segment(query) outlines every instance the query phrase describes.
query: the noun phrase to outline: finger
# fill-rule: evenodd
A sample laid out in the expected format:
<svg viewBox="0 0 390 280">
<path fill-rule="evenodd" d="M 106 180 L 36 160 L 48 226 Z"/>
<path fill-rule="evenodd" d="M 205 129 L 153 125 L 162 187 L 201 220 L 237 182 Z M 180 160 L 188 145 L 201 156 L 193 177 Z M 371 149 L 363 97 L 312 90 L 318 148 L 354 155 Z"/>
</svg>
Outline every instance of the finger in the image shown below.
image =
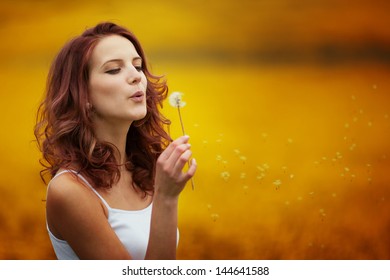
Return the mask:
<svg viewBox="0 0 390 280">
<path fill-rule="evenodd" d="M 182 144 L 188 143 L 189 137 L 190 136 L 186 135 L 178 138 L 168 145 L 168 146 L 163 153 L 159 156 L 164 160 L 168 159 L 171 155 L 172 153 L 176 148 L 177 147 Z"/>
<path fill-rule="evenodd" d="M 192 178 L 194 176 L 197 169 L 197 163 L 195 159 L 192 159 L 191 162 L 190 166 L 186 173 L 183 173 L 182 176 L 182 181 L 186 182 Z"/>
<path fill-rule="evenodd" d="M 175 162 L 175 164 L 173 168 L 173 172 L 174 176 L 180 177 L 180 176 L 182 173 L 184 166 L 186 165 L 190 158 L 192 154 L 191 150 L 186 150 Z"/>
</svg>

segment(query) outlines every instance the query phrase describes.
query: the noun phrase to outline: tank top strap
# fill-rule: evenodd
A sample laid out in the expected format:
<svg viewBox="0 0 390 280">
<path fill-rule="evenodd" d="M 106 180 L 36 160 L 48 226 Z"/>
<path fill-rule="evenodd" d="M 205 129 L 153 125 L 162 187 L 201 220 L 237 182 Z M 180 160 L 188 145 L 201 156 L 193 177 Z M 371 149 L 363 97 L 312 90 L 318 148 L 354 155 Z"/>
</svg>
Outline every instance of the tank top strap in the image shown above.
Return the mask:
<svg viewBox="0 0 390 280">
<path fill-rule="evenodd" d="M 105 200 L 93 187 L 84 176 L 83 176 L 77 172 L 73 170 L 64 170 L 58 173 L 53 177 L 49 183 L 49 186 L 51 181 L 62 174 L 67 173 L 72 173 L 76 175 L 78 177 L 94 192 L 108 209 L 112 209 L 111 208 Z"/>
</svg>

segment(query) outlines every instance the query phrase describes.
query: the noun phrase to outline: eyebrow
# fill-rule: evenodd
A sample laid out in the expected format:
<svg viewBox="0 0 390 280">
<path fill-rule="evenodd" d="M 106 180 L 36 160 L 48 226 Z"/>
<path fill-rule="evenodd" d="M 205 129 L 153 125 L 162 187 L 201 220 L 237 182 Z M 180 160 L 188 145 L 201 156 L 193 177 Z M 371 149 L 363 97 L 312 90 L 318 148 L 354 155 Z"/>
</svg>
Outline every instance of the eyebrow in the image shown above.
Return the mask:
<svg viewBox="0 0 390 280">
<path fill-rule="evenodd" d="M 107 61 L 102 64 L 100 68 L 104 67 L 107 64 L 111 62 L 123 62 L 123 59 L 111 59 Z M 142 64 L 142 58 L 138 56 L 137 56 L 133 58 L 132 61 L 133 62 L 138 61 L 136 60 L 140 60 Z"/>
</svg>

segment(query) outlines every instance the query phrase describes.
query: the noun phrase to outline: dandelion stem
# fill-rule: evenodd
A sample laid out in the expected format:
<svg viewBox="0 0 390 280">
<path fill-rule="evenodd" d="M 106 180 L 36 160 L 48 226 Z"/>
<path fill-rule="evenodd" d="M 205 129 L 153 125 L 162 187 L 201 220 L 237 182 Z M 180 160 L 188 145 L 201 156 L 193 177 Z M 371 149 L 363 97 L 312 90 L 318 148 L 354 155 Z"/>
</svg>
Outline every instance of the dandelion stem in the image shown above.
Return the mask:
<svg viewBox="0 0 390 280">
<path fill-rule="evenodd" d="M 179 116 L 180 124 L 181 122 L 181 127 L 183 135 L 186 135 L 183 122 L 182 120 L 180 108 L 180 102 L 181 101 L 177 102 L 177 107 Z M 194 182 L 192 177 L 191 180 L 192 189 L 193 191 L 195 187 L 194 186 Z M 188 165 L 190 168 L 191 164 L 190 166 L 190 161 L 188 161 Z"/>
<path fill-rule="evenodd" d="M 178 108 L 178 112 L 181 125 L 181 127 L 183 135 L 186 135 L 185 132 L 184 126 L 181 115 L 180 107 L 179 103 L 177 107 Z"/>
</svg>

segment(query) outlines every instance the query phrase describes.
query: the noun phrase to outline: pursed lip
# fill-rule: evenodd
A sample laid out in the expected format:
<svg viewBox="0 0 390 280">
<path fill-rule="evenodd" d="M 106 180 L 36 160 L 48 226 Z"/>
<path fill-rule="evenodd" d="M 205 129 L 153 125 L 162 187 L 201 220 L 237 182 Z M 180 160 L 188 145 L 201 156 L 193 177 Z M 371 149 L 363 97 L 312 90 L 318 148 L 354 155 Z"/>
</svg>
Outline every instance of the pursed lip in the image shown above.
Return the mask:
<svg viewBox="0 0 390 280">
<path fill-rule="evenodd" d="M 139 98 L 144 96 L 144 93 L 142 91 L 139 91 L 135 92 L 132 96 L 131 94 L 130 98 Z"/>
</svg>

